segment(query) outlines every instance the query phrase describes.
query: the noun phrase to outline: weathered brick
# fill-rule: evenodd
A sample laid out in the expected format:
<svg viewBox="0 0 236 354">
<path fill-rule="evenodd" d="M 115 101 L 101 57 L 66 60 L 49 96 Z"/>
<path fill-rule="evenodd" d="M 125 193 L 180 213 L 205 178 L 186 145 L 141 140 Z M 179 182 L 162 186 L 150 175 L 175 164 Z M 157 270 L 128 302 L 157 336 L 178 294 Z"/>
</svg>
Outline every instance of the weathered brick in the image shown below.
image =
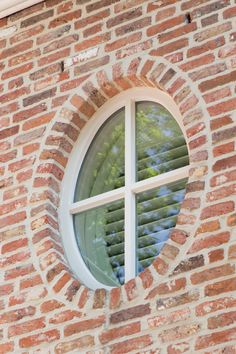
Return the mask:
<svg viewBox="0 0 236 354">
<path fill-rule="evenodd" d="M 205 288 L 205 295 L 208 296 L 212 296 L 220 294 L 227 292 L 234 291 L 236 290 L 236 278 L 230 278 L 232 279 L 222 280 L 219 282 L 208 285 Z"/>
<path fill-rule="evenodd" d="M 193 291 L 189 291 L 180 295 L 170 297 L 157 300 L 157 310 L 163 310 L 181 305 L 188 304 L 197 300 L 198 300 L 200 295 L 198 291 L 196 290 L 191 290 Z"/>
<path fill-rule="evenodd" d="M 62 342 L 56 345 L 55 349 L 55 353 L 58 354 L 63 354 L 69 352 L 70 352 L 73 350 L 79 350 L 88 347 L 92 347 L 90 346 L 94 345 L 94 338 L 90 335 L 86 335 L 82 337 L 80 337 L 80 338 L 65 342 L 62 341 Z"/>
<path fill-rule="evenodd" d="M 83 320 L 79 322 L 66 326 L 64 330 L 64 333 L 66 337 L 74 334 L 100 327 L 104 325 L 105 321 L 105 317 L 103 316 L 99 316 L 99 317 L 88 320 Z"/>
<path fill-rule="evenodd" d="M 28 348 L 39 345 L 39 344 L 43 343 L 47 343 L 47 344 L 57 340 L 60 338 L 60 333 L 58 330 L 54 329 L 43 332 L 39 333 L 41 334 L 35 334 L 28 337 L 21 338 L 19 341 L 20 348 Z"/>
<path fill-rule="evenodd" d="M 117 327 L 113 329 L 111 329 L 101 333 L 101 335 L 99 335 L 100 342 L 103 344 L 105 344 L 118 338 L 120 339 L 120 338 L 140 332 L 141 328 L 141 326 L 140 322 L 134 322 L 134 323 L 126 325 L 121 327 Z"/>
<path fill-rule="evenodd" d="M 58 26 L 63 25 L 81 17 L 81 11 L 79 8 L 78 10 L 65 14 L 54 19 L 49 23 L 49 28 L 54 28 Z M 54 10 L 50 10 L 48 12 L 52 11 Z M 51 13 L 49 16 L 51 17 Z"/>
<path fill-rule="evenodd" d="M 236 302 L 236 299 L 233 297 L 225 297 L 210 301 L 206 301 L 203 303 L 196 306 L 196 315 L 199 316 L 204 316 L 216 311 L 227 309 L 235 306 Z"/>
<path fill-rule="evenodd" d="M 21 335 L 22 334 L 31 332 L 38 329 L 42 329 L 42 328 L 46 327 L 46 322 L 44 317 L 42 317 L 37 319 L 31 320 L 26 321 L 28 322 L 21 322 L 20 324 L 11 326 L 8 329 L 8 336 L 9 338 L 15 336 Z"/>
<path fill-rule="evenodd" d="M 48 90 L 35 95 L 33 95 L 24 99 L 23 100 L 23 106 L 25 107 L 39 102 L 43 100 L 46 100 L 47 98 L 55 96 L 56 92 L 56 88 L 54 88 L 49 90 Z"/>
<path fill-rule="evenodd" d="M 163 343 L 173 341 L 178 339 L 182 339 L 195 335 L 200 329 L 200 325 L 198 324 L 190 324 L 186 325 L 183 325 L 175 327 L 171 329 L 169 329 L 162 331 L 159 335 L 160 338 Z"/>
<path fill-rule="evenodd" d="M 195 273 L 191 275 L 191 281 L 193 284 L 197 284 L 214 279 L 220 277 L 228 276 L 229 275 L 234 274 L 235 270 L 235 267 L 228 264 L 224 265 L 223 265 L 206 270 L 205 270 L 201 272 Z"/>
<path fill-rule="evenodd" d="M 131 352 L 131 351 L 144 348 L 152 344 L 153 342 L 152 337 L 148 335 L 143 335 L 145 336 L 141 336 L 127 340 L 123 342 L 118 343 L 111 346 L 111 354 L 118 354 Z"/>
<path fill-rule="evenodd" d="M 27 306 L 29 307 L 21 308 L 7 312 L 3 313 L 5 314 L 0 315 L 0 322 L 1 324 L 14 322 L 17 321 L 18 321 L 25 317 L 32 316 L 35 314 L 36 308 L 32 306 Z"/>
<path fill-rule="evenodd" d="M 236 328 L 232 328 L 227 330 L 219 332 L 217 332 L 207 335 L 198 337 L 196 342 L 195 349 L 198 350 L 212 346 L 222 343 L 226 343 L 228 341 L 232 341 L 233 339 L 234 341 Z"/>
<path fill-rule="evenodd" d="M 150 314 L 150 308 L 149 304 L 144 304 L 146 305 L 140 305 L 130 308 L 113 313 L 110 317 L 110 322 L 113 324 L 120 323 L 120 322 L 135 318 L 144 316 L 148 314 Z"/>
<path fill-rule="evenodd" d="M 28 40 L 24 42 L 16 45 L 12 47 L 5 49 L 0 53 L 0 56 L 1 60 L 17 54 L 22 53 L 31 48 L 32 48 L 33 44 L 33 40 Z"/>
</svg>

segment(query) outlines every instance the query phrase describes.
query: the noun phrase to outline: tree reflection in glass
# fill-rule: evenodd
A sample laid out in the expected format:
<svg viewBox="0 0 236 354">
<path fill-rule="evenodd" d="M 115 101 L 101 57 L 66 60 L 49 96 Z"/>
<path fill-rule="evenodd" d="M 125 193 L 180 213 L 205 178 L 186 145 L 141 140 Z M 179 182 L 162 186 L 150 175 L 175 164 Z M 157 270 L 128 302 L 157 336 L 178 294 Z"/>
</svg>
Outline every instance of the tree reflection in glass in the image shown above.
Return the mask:
<svg viewBox="0 0 236 354">
<path fill-rule="evenodd" d="M 75 202 L 124 186 L 124 150 L 125 128 L 124 107 L 111 116 L 101 127 L 95 137 L 87 152 L 81 168 L 79 176 L 77 181 L 74 199 Z"/>
<path fill-rule="evenodd" d="M 136 175 L 137 181 L 143 180 L 187 165 L 189 163 L 187 146 L 186 145 L 185 139 L 179 126 L 169 111 L 161 105 L 156 103 L 148 102 L 143 101 L 136 103 Z"/>
<path fill-rule="evenodd" d="M 180 209 L 180 206 L 185 194 L 185 187 L 187 180 L 185 179 L 160 187 L 156 189 L 141 193 L 136 197 L 137 219 L 137 246 L 138 244 L 137 251 L 138 272 L 141 272 L 145 268 L 150 265 L 155 258 L 160 252 L 166 240 L 168 239 L 170 232 L 176 223 L 176 219 Z"/>
<path fill-rule="evenodd" d="M 124 283 L 124 204 L 123 200 L 118 200 L 120 201 L 110 203 L 103 206 L 74 215 L 74 226 L 77 237 L 77 241 L 80 251 L 85 263 L 90 271 L 98 281 L 109 286 L 117 286 Z"/>
</svg>

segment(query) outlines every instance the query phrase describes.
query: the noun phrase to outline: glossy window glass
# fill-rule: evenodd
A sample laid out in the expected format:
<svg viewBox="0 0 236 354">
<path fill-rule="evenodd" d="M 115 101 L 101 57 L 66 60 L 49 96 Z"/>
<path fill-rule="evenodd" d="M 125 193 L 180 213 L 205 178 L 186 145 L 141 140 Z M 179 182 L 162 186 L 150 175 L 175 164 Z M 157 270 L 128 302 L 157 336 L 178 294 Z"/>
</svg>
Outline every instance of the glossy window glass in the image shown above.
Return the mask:
<svg viewBox="0 0 236 354">
<path fill-rule="evenodd" d="M 137 151 L 136 156 L 136 177 L 138 181 L 146 179 L 184 166 L 188 164 L 188 152 L 184 136 L 177 122 L 167 110 L 166 108 L 159 104 L 147 102 L 138 102 L 136 105 L 136 147 Z"/>
<path fill-rule="evenodd" d="M 94 139 L 84 159 L 78 178 L 74 201 L 78 201 L 124 186 L 124 144 L 125 132 L 124 109 L 121 109 L 109 118 L 99 130 Z"/>
<path fill-rule="evenodd" d="M 187 180 L 184 179 L 179 181 L 166 185 L 160 187 L 156 189 L 141 193 L 136 197 L 137 219 L 137 260 L 138 264 L 137 266 L 138 272 L 140 272 L 150 265 L 157 255 L 160 253 L 161 249 L 169 237 L 170 232 L 176 224 L 177 216 L 180 210 L 180 206 L 185 194 L 185 187 Z"/>
<path fill-rule="evenodd" d="M 78 245 L 82 256 L 88 268 L 98 281 L 109 286 L 117 286 L 124 283 L 124 201 L 120 200 L 88 211 L 77 214 L 74 218 L 74 226 Z"/>
</svg>

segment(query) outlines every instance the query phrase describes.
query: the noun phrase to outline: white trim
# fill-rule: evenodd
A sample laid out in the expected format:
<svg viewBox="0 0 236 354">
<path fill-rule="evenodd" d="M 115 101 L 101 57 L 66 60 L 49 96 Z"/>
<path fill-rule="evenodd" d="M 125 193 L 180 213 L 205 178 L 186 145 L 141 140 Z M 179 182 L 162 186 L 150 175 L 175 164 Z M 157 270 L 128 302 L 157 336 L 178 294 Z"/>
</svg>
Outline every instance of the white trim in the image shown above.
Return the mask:
<svg viewBox="0 0 236 354">
<path fill-rule="evenodd" d="M 71 213 L 88 210 L 91 206 L 96 207 L 122 198 L 126 198 L 126 186 L 110 192 L 105 193 L 76 203 L 73 202 L 76 184 L 80 168 L 88 149 L 98 130 L 106 120 L 114 113 L 122 107 L 127 107 L 127 102 L 136 101 L 152 101 L 160 104 L 167 108 L 167 109 L 177 121 L 187 141 L 181 114 L 175 102 L 165 93 L 155 88 L 134 88 L 119 94 L 111 99 L 98 109 L 92 118 L 87 122 L 75 144 L 68 162 L 64 177 L 62 184 L 61 195 L 61 201 L 59 209 L 59 223 L 66 256 L 71 267 L 82 283 L 86 284 L 89 288 L 94 289 L 101 288 L 112 289 L 108 286 L 105 286 L 96 280 L 86 266 L 80 253 L 74 233 L 73 220 Z M 174 180 L 184 178 L 188 176 L 189 166 L 173 171 L 135 183 L 132 173 L 136 170 L 131 171 L 130 180 L 134 182 L 130 186 L 129 197 L 126 201 L 130 208 L 137 193 L 160 186 L 160 185 L 170 183 Z M 130 157 L 127 161 L 130 165 L 135 161 L 134 154 L 131 147 L 129 153 Z M 134 140 L 135 131 L 131 122 L 130 131 Z M 129 221 L 130 228 L 135 228 L 135 218 L 133 218 L 132 223 Z M 135 277 L 132 269 L 129 279 Z M 126 137 L 126 145 L 129 144 Z M 133 260 L 131 264 L 135 264 Z"/>
<path fill-rule="evenodd" d="M 8 16 L 19 11 L 29 7 L 38 3 L 42 2 L 44 0 L 6 0 L 8 1 L 3 0 L 1 1 L 0 2 L 0 18 L 3 18 Z"/>
<path fill-rule="evenodd" d="M 125 269 L 125 282 L 135 277 L 136 273 L 136 217 L 135 206 L 136 204 L 135 195 L 132 191 L 131 187 L 135 182 L 136 169 L 135 144 L 135 101 L 131 99 L 127 99 L 125 110 L 125 223 L 124 227 L 125 233 L 125 259 L 124 263 Z"/>
<path fill-rule="evenodd" d="M 160 175 L 155 176 L 135 183 L 131 188 L 133 193 L 137 194 L 155 188 L 159 187 L 165 184 L 165 185 L 181 179 L 187 178 L 189 174 L 189 166 L 185 166 L 178 169 L 173 170 Z"/>
<path fill-rule="evenodd" d="M 125 194 L 125 187 L 121 187 L 121 188 L 104 193 L 98 195 L 72 204 L 70 208 L 70 213 L 73 214 L 77 214 L 77 213 L 86 211 L 90 209 L 98 207 L 121 199 L 124 198 Z"/>
</svg>

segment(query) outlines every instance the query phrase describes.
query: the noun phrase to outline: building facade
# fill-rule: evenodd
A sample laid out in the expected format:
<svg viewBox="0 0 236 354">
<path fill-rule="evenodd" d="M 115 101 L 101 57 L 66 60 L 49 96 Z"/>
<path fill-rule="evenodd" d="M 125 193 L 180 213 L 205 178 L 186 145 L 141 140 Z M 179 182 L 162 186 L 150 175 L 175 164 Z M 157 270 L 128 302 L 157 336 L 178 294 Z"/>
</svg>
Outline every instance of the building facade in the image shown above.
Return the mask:
<svg viewBox="0 0 236 354">
<path fill-rule="evenodd" d="M 235 273 L 236 255 L 236 157 L 235 148 L 236 126 L 236 0 L 47 0 L 0 19 L 0 199 L 1 280 L 0 289 L 0 353 L 122 353 L 213 353 L 236 353 L 236 277 Z M 190 161 L 186 191 L 175 228 L 154 262 L 136 277 L 123 285 L 109 290 L 101 288 L 91 290 L 80 281 L 80 269 L 75 273 L 71 265 L 69 251 L 65 256 L 66 230 L 63 224 L 62 190 L 69 188 L 64 182 L 77 142 L 84 133 L 88 124 L 120 95 L 136 90 L 164 95 L 176 106 L 176 115 L 180 115 L 188 147 Z"/>
</svg>

